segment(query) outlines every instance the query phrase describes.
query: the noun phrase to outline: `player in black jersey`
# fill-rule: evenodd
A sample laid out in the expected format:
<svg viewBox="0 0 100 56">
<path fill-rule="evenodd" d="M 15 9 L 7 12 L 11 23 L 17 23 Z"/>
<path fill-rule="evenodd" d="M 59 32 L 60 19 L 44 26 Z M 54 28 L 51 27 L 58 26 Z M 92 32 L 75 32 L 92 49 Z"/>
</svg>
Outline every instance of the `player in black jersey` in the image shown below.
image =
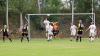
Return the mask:
<svg viewBox="0 0 100 56">
<path fill-rule="evenodd" d="M 77 32 L 77 36 L 76 41 L 80 40 L 81 43 L 82 38 L 81 40 L 83 33 L 84 26 L 81 19 L 80 21 L 79 19 L 79 22 Z"/>
<path fill-rule="evenodd" d="M 5 42 L 5 37 L 7 37 L 10 41 L 11 42 L 12 42 L 11 38 L 9 36 L 9 28 L 8 30 L 7 25 L 4 25 L 3 29 L 0 30 L 3 32 L 3 42 Z"/>
<path fill-rule="evenodd" d="M 25 24 L 22 29 L 22 33 L 21 42 L 22 42 L 24 37 L 26 37 L 28 42 L 29 42 L 28 31 L 28 26 L 29 25 Z"/>
</svg>

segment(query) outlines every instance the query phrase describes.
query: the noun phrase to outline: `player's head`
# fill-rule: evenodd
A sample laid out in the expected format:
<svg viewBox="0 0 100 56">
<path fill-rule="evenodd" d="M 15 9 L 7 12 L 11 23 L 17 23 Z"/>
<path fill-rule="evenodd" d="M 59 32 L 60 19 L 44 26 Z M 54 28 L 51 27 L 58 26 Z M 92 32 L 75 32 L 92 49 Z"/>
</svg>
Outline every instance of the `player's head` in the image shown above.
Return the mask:
<svg viewBox="0 0 100 56">
<path fill-rule="evenodd" d="M 4 25 L 4 28 L 7 28 L 7 25 Z"/>
<path fill-rule="evenodd" d="M 53 26 L 53 22 L 52 22 L 50 23 L 48 24 L 52 26 Z"/>
<path fill-rule="evenodd" d="M 56 25 L 59 25 L 59 22 L 55 22 Z"/>
<path fill-rule="evenodd" d="M 82 23 L 82 20 L 79 20 L 79 23 Z"/>
<path fill-rule="evenodd" d="M 25 26 L 28 26 L 28 23 L 26 23 Z"/>
<path fill-rule="evenodd" d="M 73 26 L 73 23 L 71 23 L 71 26 Z"/>
<path fill-rule="evenodd" d="M 91 26 L 92 25 L 95 23 L 91 22 Z"/>
<path fill-rule="evenodd" d="M 29 24 L 25 24 L 24 27 L 27 27 L 28 25 Z"/>
<path fill-rule="evenodd" d="M 47 16 L 45 19 L 46 20 L 48 20 Z"/>
</svg>

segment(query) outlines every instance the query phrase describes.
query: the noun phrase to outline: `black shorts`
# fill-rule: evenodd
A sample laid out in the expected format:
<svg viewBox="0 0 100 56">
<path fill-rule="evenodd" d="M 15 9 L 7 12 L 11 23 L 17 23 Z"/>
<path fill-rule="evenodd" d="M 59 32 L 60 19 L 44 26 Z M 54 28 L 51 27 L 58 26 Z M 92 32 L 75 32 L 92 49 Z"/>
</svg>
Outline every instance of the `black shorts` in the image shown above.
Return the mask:
<svg viewBox="0 0 100 56">
<path fill-rule="evenodd" d="M 56 36 L 59 32 L 59 30 L 53 30 L 53 35 Z"/>
<path fill-rule="evenodd" d="M 3 36 L 7 36 L 8 38 L 8 35 L 9 37 L 8 32 L 3 32 Z"/>
<path fill-rule="evenodd" d="M 78 35 L 82 35 L 83 33 L 83 31 L 78 31 Z"/>
<path fill-rule="evenodd" d="M 28 33 L 22 33 L 22 36 L 28 36 Z"/>
</svg>

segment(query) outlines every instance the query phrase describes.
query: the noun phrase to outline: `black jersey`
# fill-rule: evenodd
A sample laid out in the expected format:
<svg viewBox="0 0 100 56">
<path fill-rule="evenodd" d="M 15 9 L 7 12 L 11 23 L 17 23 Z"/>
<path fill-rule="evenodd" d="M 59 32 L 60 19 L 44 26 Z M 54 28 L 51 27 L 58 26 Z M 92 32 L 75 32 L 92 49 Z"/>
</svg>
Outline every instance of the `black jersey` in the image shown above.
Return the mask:
<svg viewBox="0 0 100 56">
<path fill-rule="evenodd" d="M 23 34 L 24 32 L 28 32 L 27 27 L 26 27 L 22 29 Z"/>
<path fill-rule="evenodd" d="M 79 24 L 78 27 L 78 31 L 83 31 L 84 26 L 82 25 L 84 24 Z"/>
<path fill-rule="evenodd" d="M 8 34 L 8 30 L 6 29 L 1 30 L 3 31 L 3 36 L 10 36 Z"/>
<path fill-rule="evenodd" d="M 6 32 L 8 32 L 7 29 L 3 29 L 3 33 Z"/>
</svg>

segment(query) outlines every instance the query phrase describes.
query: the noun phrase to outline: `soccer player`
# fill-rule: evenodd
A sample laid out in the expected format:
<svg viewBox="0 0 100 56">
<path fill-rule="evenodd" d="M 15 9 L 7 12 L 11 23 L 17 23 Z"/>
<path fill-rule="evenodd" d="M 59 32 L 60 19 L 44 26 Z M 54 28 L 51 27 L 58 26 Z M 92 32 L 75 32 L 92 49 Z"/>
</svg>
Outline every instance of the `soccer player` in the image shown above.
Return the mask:
<svg viewBox="0 0 100 56">
<path fill-rule="evenodd" d="M 25 24 L 22 29 L 22 33 L 21 42 L 22 42 L 24 37 L 26 37 L 28 42 L 29 42 L 28 31 L 28 26 L 29 25 Z"/>
<path fill-rule="evenodd" d="M 47 36 L 48 34 L 47 30 L 48 31 L 47 29 L 49 28 L 50 21 L 46 18 L 43 22 L 45 26 L 46 33 L 46 37 L 49 37 Z"/>
<path fill-rule="evenodd" d="M 94 23 L 92 22 L 88 29 L 85 31 L 90 30 L 89 33 L 89 39 L 91 42 L 94 41 L 96 34 L 96 27 Z"/>
<path fill-rule="evenodd" d="M 74 37 L 75 40 L 77 30 L 77 26 L 71 23 L 70 32 L 71 30 L 71 41 L 72 41 Z"/>
<path fill-rule="evenodd" d="M 53 34 L 53 24 L 51 23 L 49 23 L 49 27 L 47 28 L 48 36 L 47 34 L 48 38 L 47 40 L 49 41 L 52 40 Z"/>
<path fill-rule="evenodd" d="M 54 38 L 58 35 L 59 31 L 59 23 L 57 22 L 53 22 L 53 32 Z"/>
<path fill-rule="evenodd" d="M 80 40 L 81 43 L 82 38 L 81 40 L 83 33 L 84 26 L 81 19 L 80 21 L 79 19 L 79 22 L 77 32 L 77 36 L 76 41 Z"/>
<path fill-rule="evenodd" d="M 11 42 L 12 42 L 11 38 L 9 36 L 9 28 L 8 30 L 7 25 L 4 25 L 4 27 L 1 31 L 3 32 L 3 42 L 5 42 L 5 37 L 7 37 L 10 41 Z"/>
</svg>

